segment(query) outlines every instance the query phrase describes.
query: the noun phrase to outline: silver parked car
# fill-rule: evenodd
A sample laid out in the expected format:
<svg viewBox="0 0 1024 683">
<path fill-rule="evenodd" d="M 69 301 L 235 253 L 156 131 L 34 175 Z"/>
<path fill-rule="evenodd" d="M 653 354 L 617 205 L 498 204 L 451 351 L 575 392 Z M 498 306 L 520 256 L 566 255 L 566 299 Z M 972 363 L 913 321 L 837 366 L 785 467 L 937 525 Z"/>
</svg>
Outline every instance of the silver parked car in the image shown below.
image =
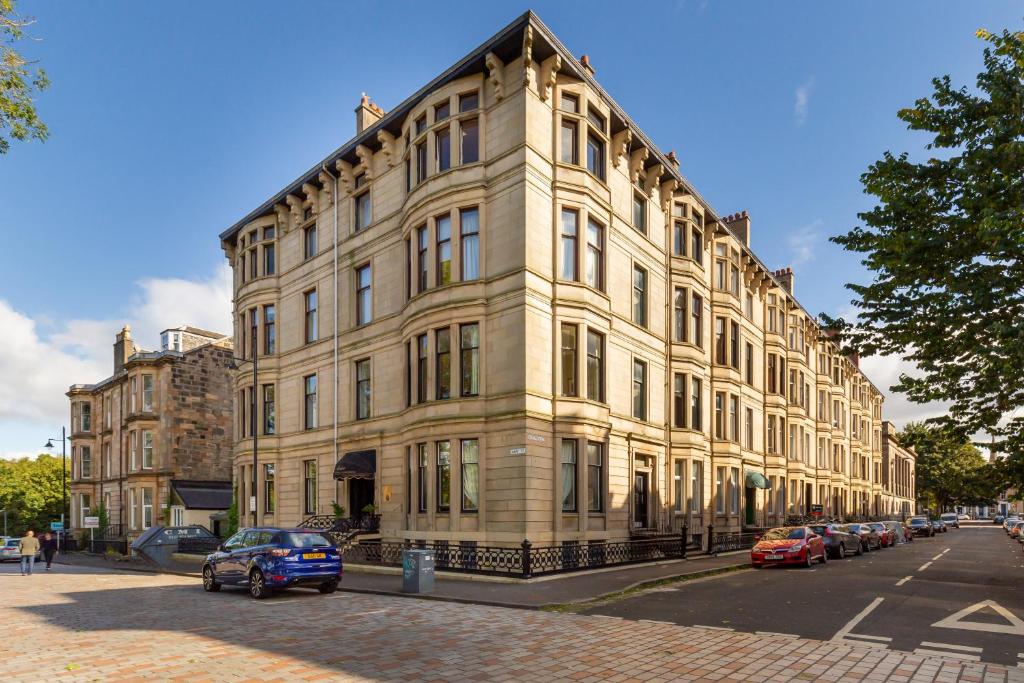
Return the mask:
<svg viewBox="0 0 1024 683">
<path fill-rule="evenodd" d="M 6 541 L 0 548 L 0 562 L 7 561 L 20 561 L 21 556 L 19 548 L 20 539 L 12 538 Z M 36 561 L 40 561 L 42 554 L 41 548 L 36 555 Z"/>
</svg>

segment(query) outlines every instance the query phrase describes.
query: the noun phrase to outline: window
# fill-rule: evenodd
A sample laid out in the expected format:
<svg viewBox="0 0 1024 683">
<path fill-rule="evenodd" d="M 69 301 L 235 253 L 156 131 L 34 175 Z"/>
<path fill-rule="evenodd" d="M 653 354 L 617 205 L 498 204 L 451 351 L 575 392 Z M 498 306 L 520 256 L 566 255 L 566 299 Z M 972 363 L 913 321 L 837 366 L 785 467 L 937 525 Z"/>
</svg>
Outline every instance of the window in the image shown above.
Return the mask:
<svg viewBox="0 0 1024 683">
<path fill-rule="evenodd" d="M 364 359 L 356 362 L 356 419 L 365 419 L 370 417 L 371 407 L 371 371 L 369 359 Z"/>
<path fill-rule="evenodd" d="M 474 323 L 460 325 L 460 344 L 461 396 L 476 396 L 479 392 L 479 325 Z"/>
<path fill-rule="evenodd" d="M 745 295 L 745 315 L 749 320 L 753 320 L 754 316 L 754 301 L 753 296 L 749 291 Z"/>
<path fill-rule="evenodd" d="M 437 511 L 448 511 L 450 508 L 450 480 L 451 476 L 450 455 L 450 442 L 446 441 L 436 442 L 437 454 L 436 464 L 437 474 Z"/>
<path fill-rule="evenodd" d="M 92 478 L 92 466 L 91 447 L 87 446 L 81 446 L 79 450 L 80 458 L 80 465 L 79 469 L 81 478 Z"/>
<path fill-rule="evenodd" d="M 577 272 L 577 238 L 578 212 L 564 208 L 561 212 L 561 233 L 562 255 L 561 278 L 565 280 L 575 281 L 578 279 Z"/>
<path fill-rule="evenodd" d="M 475 512 L 479 510 L 479 442 L 475 439 L 466 439 L 461 441 L 461 468 L 462 512 Z"/>
<path fill-rule="evenodd" d="M 698 265 L 702 265 L 703 249 L 703 235 L 701 231 L 696 228 L 691 228 L 691 257 Z M 694 214 L 694 219 L 699 218 L 699 214 Z"/>
<path fill-rule="evenodd" d="M 603 133 L 605 130 L 605 118 L 596 108 L 588 105 L 587 118 L 591 125 Z"/>
<path fill-rule="evenodd" d="M 363 325 L 368 324 L 372 319 L 372 272 L 370 264 L 366 264 L 356 269 L 356 325 Z"/>
<path fill-rule="evenodd" d="M 563 396 L 574 397 L 578 395 L 577 380 L 577 333 L 578 329 L 576 325 L 562 323 L 561 328 L 561 392 Z"/>
<path fill-rule="evenodd" d="M 563 439 L 561 449 L 562 502 L 562 512 L 577 512 L 577 496 L 576 492 L 577 476 L 577 440 Z"/>
<path fill-rule="evenodd" d="M 478 279 L 480 275 L 479 264 L 479 211 L 475 208 L 460 210 L 461 272 L 461 281 L 469 281 Z"/>
<path fill-rule="evenodd" d="M 264 353 L 267 355 L 273 355 L 276 350 L 276 311 L 274 305 L 266 305 L 263 309 L 264 337 Z"/>
<path fill-rule="evenodd" d="M 150 430 L 142 430 L 142 469 L 152 469 L 154 461 L 153 456 L 153 432 Z"/>
<path fill-rule="evenodd" d="M 740 293 L 739 280 L 739 270 L 737 266 L 733 265 L 730 268 L 730 290 L 733 295 L 738 297 Z"/>
<path fill-rule="evenodd" d="M 272 383 L 262 386 L 263 394 L 263 433 L 267 435 L 272 435 L 276 433 L 275 394 L 275 387 Z"/>
<path fill-rule="evenodd" d="M 264 244 L 263 251 L 264 275 L 274 275 L 276 270 L 275 255 L 275 246 L 273 243 Z"/>
<path fill-rule="evenodd" d="M 738 483 L 739 475 L 739 469 L 734 467 L 730 469 L 729 489 L 730 497 L 730 514 L 738 514 L 739 512 L 740 491 Z"/>
<path fill-rule="evenodd" d="M 686 312 L 687 296 L 686 289 L 680 288 L 675 289 L 673 304 L 673 341 L 678 342 L 682 342 L 686 341 L 687 311 Z"/>
<path fill-rule="evenodd" d="M 753 386 L 754 382 L 754 356 L 753 345 L 748 342 L 745 345 L 745 377 L 747 384 Z"/>
<path fill-rule="evenodd" d="M 317 464 L 316 460 L 304 460 L 303 465 L 304 489 L 304 514 L 316 514 L 317 508 Z"/>
<path fill-rule="evenodd" d="M 703 464 L 701 461 L 695 460 L 691 462 L 690 483 L 690 509 L 691 513 L 700 513 L 703 506 L 703 474 L 702 476 Z"/>
<path fill-rule="evenodd" d="M 715 510 L 717 514 L 725 514 L 725 488 L 726 467 L 716 467 L 715 492 Z"/>
<path fill-rule="evenodd" d="M 249 310 L 248 315 L 249 326 L 247 344 L 252 353 L 252 357 L 256 356 L 258 352 L 257 343 L 258 319 L 258 309 L 254 307 Z"/>
<path fill-rule="evenodd" d="M 479 98 L 477 92 L 471 92 L 459 96 L 459 112 L 467 112 L 475 110 L 479 107 Z"/>
<path fill-rule="evenodd" d="M 740 439 L 738 405 L 738 397 L 734 395 L 729 395 L 729 440 L 739 443 L 739 437 Z"/>
<path fill-rule="evenodd" d="M 417 402 L 422 403 L 427 401 L 427 334 L 422 334 L 417 336 Z"/>
<path fill-rule="evenodd" d="M 591 132 L 587 137 L 587 168 L 593 175 L 602 180 L 605 180 L 605 145 L 604 140 Z"/>
<path fill-rule="evenodd" d="M 634 192 L 632 210 L 633 227 L 643 234 L 647 234 L 647 227 L 646 198 L 641 194 Z"/>
<path fill-rule="evenodd" d="M 437 171 L 442 172 L 450 169 L 451 161 L 450 139 L 451 137 L 450 128 L 446 127 L 436 131 L 435 136 L 435 152 Z"/>
<path fill-rule="evenodd" d="M 634 360 L 633 365 L 633 382 L 632 387 L 633 417 L 639 420 L 647 420 L 647 410 L 646 399 L 647 365 L 642 361 Z"/>
<path fill-rule="evenodd" d="M 767 392 L 772 394 L 777 393 L 776 361 L 777 357 L 776 354 L 768 354 L 767 359 Z"/>
<path fill-rule="evenodd" d="M 354 198 L 355 220 L 355 231 L 358 232 L 367 228 L 372 222 L 372 207 L 371 194 L 368 189 Z M 362 174 L 356 181 L 357 188 L 359 184 L 359 179 L 365 177 Z"/>
<path fill-rule="evenodd" d="M 633 273 L 633 321 L 640 326 L 647 327 L 647 271 L 639 266 L 634 266 Z"/>
<path fill-rule="evenodd" d="M 715 317 L 715 362 L 720 365 L 726 365 L 727 350 L 726 343 L 726 319 L 721 317 Z"/>
<path fill-rule="evenodd" d="M 686 424 L 687 400 L 685 375 L 677 372 L 674 376 L 673 389 L 673 426 L 676 428 L 685 428 Z"/>
<path fill-rule="evenodd" d="M 133 471 L 138 469 L 138 432 L 133 430 L 129 433 L 130 455 L 130 469 Z"/>
<path fill-rule="evenodd" d="M 129 527 L 134 530 L 138 528 L 137 511 L 138 503 L 136 489 L 132 488 L 129 491 Z"/>
<path fill-rule="evenodd" d="M 137 377 L 133 376 L 130 380 L 130 412 L 134 414 L 137 409 L 136 403 L 137 399 Z"/>
<path fill-rule="evenodd" d="M 715 438 L 721 440 L 725 440 L 725 394 L 722 392 L 715 392 Z"/>
<path fill-rule="evenodd" d="M 142 525 L 143 529 L 147 529 L 151 527 L 153 523 L 153 488 L 142 488 Z"/>
<path fill-rule="evenodd" d="M 603 478 L 604 460 L 603 455 L 604 445 L 599 443 L 587 442 L 587 466 L 588 512 L 603 512 Z"/>
<path fill-rule="evenodd" d="M 107 395 L 104 399 L 104 424 L 105 428 L 110 429 L 112 425 L 112 397 Z"/>
<path fill-rule="evenodd" d="M 435 371 L 436 378 L 435 400 L 448 400 L 451 396 L 451 361 L 450 328 L 442 328 L 435 331 Z M 426 336 L 422 335 L 425 351 Z M 425 385 L 425 376 L 423 380 Z"/>
<path fill-rule="evenodd" d="M 767 453 L 777 453 L 776 438 L 776 419 L 774 415 L 767 415 L 767 421 L 766 434 L 767 438 L 766 449 Z"/>
<path fill-rule="evenodd" d="M 111 476 L 113 471 L 112 466 L 112 445 L 108 441 L 104 446 L 103 476 L 108 478 Z"/>
<path fill-rule="evenodd" d="M 422 183 L 425 179 L 427 175 L 427 151 L 425 141 L 417 143 L 414 147 L 414 152 L 416 160 L 416 180 L 417 184 Z"/>
<path fill-rule="evenodd" d="M 142 408 L 143 412 L 153 412 L 153 407 L 154 379 L 153 375 L 145 374 L 142 377 Z"/>
<path fill-rule="evenodd" d="M 427 260 L 428 238 L 427 227 L 424 225 L 417 229 L 418 265 L 419 270 L 418 275 L 418 286 L 417 293 L 422 292 L 427 290 L 427 286 L 428 264 Z"/>
<path fill-rule="evenodd" d="M 562 93 L 560 100 L 560 109 L 565 112 L 576 114 L 580 112 L 579 105 L 579 98 L 575 95 L 567 93 Z"/>
<path fill-rule="evenodd" d="M 427 443 L 417 444 L 418 476 L 418 512 L 423 513 L 427 512 L 428 500 L 428 465 Z"/>
<path fill-rule="evenodd" d="M 703 301 L 699 295 L 693 293 L 692 298 L 691 312 L 692 330 L 690 341 L 699 347 L 703 349 L 703 331 L 702 327 Z"/>
<path fill-rule="evenodd" d="M 304 377 L 304 425 L 305 429 L 315 429 L 318 425 L 317 378 L 316 374 Z"/>
<path fill-rule="evenodd" d="M 80 403 L 81 432 L 91 432 L 91 404 L 87 403 Z"/>
<path fill-rule="evenodd" d="M 686 231 L 684 222 L 676 220 L 673 224 L 672 252 L 674 256 L 679 256 L 681 257 L 686 255 Z"/>
<path fill-rule="evenodd" d="M 461 164 L 467 164 L 479 161 L 479 121 L 475 118 L 461 120 L 459 124 L 460 132 Z"/>
<path fill-rule="evenodd" d="M 598 290 L 603 290 L 603 255 L 604 227 L 593 221 L 588 221 L 586 264 L 586 284 Z"/>
<path fill-rule="evenodd" d="M 264 512 L 270 514 L 274 512 L 275 508 L 275 464 L 263 464 L 264 476 Z"/>
<path fill-rule="evenodd" d="M 318 253 L 317 240 L 317 227 L 315 224 L 307 227 L 303 230 L 304 258 L 307 260 L 314 257 Z"/>
<path fill-rule="evenodd" d="M 314 289 L 304 293 L 305 321 L 305 342 L 310 343 L 316 341 L 318 337 L 317 316 L 317 291 Z"/>
<path fill-rule="evenodd" d="M 436 284 L 440 286 L 448 284 L 452 281 L 451 238 L 451 220 L 448 214 L 437 218 L 435 223 L 436 235 L 436 255 L 437 261 Z"/>
<path fill-rule="evenodd" d="M 745 448 L 752 451 L 754 448 L 754 418 L 753 409 L 749 407 L 745 409 L 744 442 Z"/>
<path fill-rule="evenodd" d="M 249 259 L 249 267 L 250 265 L 249 278 L 252 279 L 256 279 L 258 276 L 258 268 L 259 264 L 257 259 L 258 253 L 257 248 L 254 248 L 250 254 Z"/>
<path fill-rule="evenodd" d="M 561 124 L 561 131 L 560 144 L 561 146 L 560 159 L 562 163 L 578 165 L 578 123 L 574 120 L 563 118 Z"/>
<path fill-rule="evenodd" d="M 730 363 L 733 368 L 738 370 L 740 366 L 739 353 L 740 355 L 739 330 L 739 324 L 731 320 L 730 325 Z"/>
<path fill-rule="evenodd" d="M 604 401 L 604 380 L 603 346 L 604 340 L 603 335 L 588 329 L 587 334 L 587 399 L 600 402 Z"/>
<path fill-rule="evenodd" d="M 175 505 L 171 507 L 171 526 L 185 526 L 185 506 Z M 109 500 L 108 501 L 108 510 L 109 508 Z M 109 493 L 107 498 L 109 499 Z"/>
<path fill-rule="evenodd" d="M 450 102 L 445 101 L 435 106 L 434 111 L 434 122 L 436 123 L 447 119 L 450 115 Z"/>
<path fill-rule="evenodd" d="M 675 513 L 683 513 L 685 501 L 684 499 L 685 463 L 681 460 L 675 460 L 673 464 L 673 509 Z"/>
<path fill-rule="evenodd" d="M 701 380 L 691 376 L 690 409 L 691 407 L 690 428 L 697 431 L 702 431 L 702 397 Z"/>
</svg>

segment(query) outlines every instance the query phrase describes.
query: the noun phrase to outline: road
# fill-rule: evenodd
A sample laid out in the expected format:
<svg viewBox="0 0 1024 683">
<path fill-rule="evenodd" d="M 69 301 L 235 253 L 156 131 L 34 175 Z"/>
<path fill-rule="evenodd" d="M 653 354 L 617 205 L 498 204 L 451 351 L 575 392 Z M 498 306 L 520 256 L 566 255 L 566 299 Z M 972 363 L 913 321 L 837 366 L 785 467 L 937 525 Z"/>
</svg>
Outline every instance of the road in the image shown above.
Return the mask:
<svg viewBox="0 0 1024 683">
<path fill-rule="evenodd" d="M 608 609 L 696 623 L 831 635 L 864 608 L 860 574 L 870 575 L 885 599 L 841 641 L 832 644 L 786 635 L 765 635 L 593 615 L 566 614 L 342 592 L 328 596 L 300 589 L 257 602 L 238 589 L 205 594 L 197 578 L 65 565 L 24 578 L 13 564 L 0 565 L 0 657 L 4 682 L 69 681 L 365 681 L 479 681 L 619 683 L 697 681 L 789 683 L 794 680 L 919 682 L 1024 682 L 1024 669 L 900 651 L 896 647 L 920 647 L 921 636 L 909 637 L 910 621 L 892 618 L 905 604 L 922 611 L 915 618 L 927 623 L 976 598 L 993 596 L 1003 604 L 1012 604 L 1008 586 L 940 582 L 932 588 L 932 578 L 957 571 L 954 549 L 991 546 L 989 566 L 1000 556 L 1009 571 L 1010 554 L 1001 532 L 979 530 L 949 535 L 938 540 L 808 572 L 752 571 L 686 586 L 679 591 L 651 593 Z M 899 601 L 894 584 L 903 567 L 937 555 L 947 546 L 952 549 L 899 589 L 918 598 Z M 834 609 L 813 604 L 818 584 L 848 598 L 849 605 Z M 988 642 L 988 638 L 954 640 L 951 632 L 928 637 L 947 642 Z M 770 609 L 754 607 L 766 595 L 779 597 Z M 733 608 L 732 618 L 711 600 L 713 594 Z M 804 614 L 799 622 L 772 616 L 792 611 Z M 863 636 L 892 637 L 884 649 Z M 984 645 L 984 660 L 997 657 L 996 648 Z M 698 602 L 705 605 L 699 617 L 689 613 Z"/>
<path fill-rule="evenodd" d="M 755 633 L 772 633 L 839 642 L 857 642 L 868 646 L 1015 666 L 1024 664 L 1024 553 L 1019 543 L 1009 540 L 1001 527 L 988 523 L 964 524 L 961 529 L 911 543 L 808 569 L 775 567 L 748 571 L 646 592 L 636 597 L 592 609 L 588 613 Z"/>
</svg>

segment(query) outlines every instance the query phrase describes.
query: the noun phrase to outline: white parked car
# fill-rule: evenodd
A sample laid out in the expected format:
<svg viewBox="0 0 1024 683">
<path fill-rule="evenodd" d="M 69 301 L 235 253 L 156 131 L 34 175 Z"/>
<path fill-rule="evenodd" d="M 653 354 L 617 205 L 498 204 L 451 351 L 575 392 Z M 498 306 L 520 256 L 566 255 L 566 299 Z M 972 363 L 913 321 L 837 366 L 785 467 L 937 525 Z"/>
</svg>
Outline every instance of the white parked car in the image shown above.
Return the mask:
<svg viewBox="0 0 1024 683">
<path fill-rule="evenodd" d="M 20 561 L 21 555 L 19 549 L 19 545 L 20 539 L 12 538 L 6 541 L 0 548 L 0 562 L 7 561 Z M 42 556 L 41 549 L 36 556 L 36 561 L 40 560 Z"/>
<path fill-rule="evenodd" d="M 959 529 L 959 516 L 955 513 L 944 513 L 940 515 L 940 520 L 945 523 L 949 527 L 951 527 Z"/>
<path fill-rule="evenodd" d="M 971 516 L 967 514 L 963 514 L 959 515 L 959 520 L 962 521 L 968 521 L 973 520 Z"/>
</svg>

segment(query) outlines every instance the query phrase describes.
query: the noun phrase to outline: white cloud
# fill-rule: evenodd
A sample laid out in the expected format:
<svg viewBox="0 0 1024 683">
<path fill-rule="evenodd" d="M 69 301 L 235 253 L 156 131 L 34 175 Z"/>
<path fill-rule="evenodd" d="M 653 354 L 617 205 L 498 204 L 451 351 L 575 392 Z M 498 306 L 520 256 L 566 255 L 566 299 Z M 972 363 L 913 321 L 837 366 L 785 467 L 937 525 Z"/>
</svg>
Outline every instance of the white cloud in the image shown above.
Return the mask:
<svg viewBox="0 0 1024 683">
<path fill-rule="evenodd" d="M 946 414 L 949 403 L 933 402 L 925 404 L 911 402 L 905 394 L 892 391 L 890 387 L 898 382 L 901 375 L 917 376 L 920 374 L 915 363 L 896 356 L 876 356 L 860 358 L 860 369 L 877 388 L 885 394 L 885 400 L 883 406 L 883 419 L 893 422 L 897 429 L 902 429 L 905 424 L 911 421 L 919 421 Z"/>
<path fill-rule="evenodd" d="M 814 85 L 814 77 L 812 76 L 799 86 L 797 88 L 795 92 L 794 113 L 798 124 L 802 125 L 807 119 L 810 96 Z"/>
<path fill-rule="evenodd" d="M 137 291 L 130 296 L 127 310 L 113 311 L 110 319 L 74 319 L 56 327 L 45 315 L 32 316 L 16 309 L 7 301 L 0 299 L 0 327 L 4 332 L 0 347 L 0 459 L 31 455 L 46 438 L 59 435 L 52 425 L 67 424 L 69 409 L 65 393 L 71 383 L 96 383 L 112 374 L 114 336 L 126 322 L 132 326 L 133 339 L 144 349 L 158 349 L 160 330 L 185 324 L 231 334 L 231 271 L 225 263 L 210 278 L 197 280 L 151 278 L 136 283 Z"/>
<path fill-rule="evenodd" d="M 801 227 L 789 233 L 787 242 L 792 254 L 789 265 L 796 266 L 801 265 L 811 260 L 814 254 L 814 250 L 821 238 L 821 230 L 824 222 L 820 219 L 816 219 L 811 223 Z"/>
</svg>

